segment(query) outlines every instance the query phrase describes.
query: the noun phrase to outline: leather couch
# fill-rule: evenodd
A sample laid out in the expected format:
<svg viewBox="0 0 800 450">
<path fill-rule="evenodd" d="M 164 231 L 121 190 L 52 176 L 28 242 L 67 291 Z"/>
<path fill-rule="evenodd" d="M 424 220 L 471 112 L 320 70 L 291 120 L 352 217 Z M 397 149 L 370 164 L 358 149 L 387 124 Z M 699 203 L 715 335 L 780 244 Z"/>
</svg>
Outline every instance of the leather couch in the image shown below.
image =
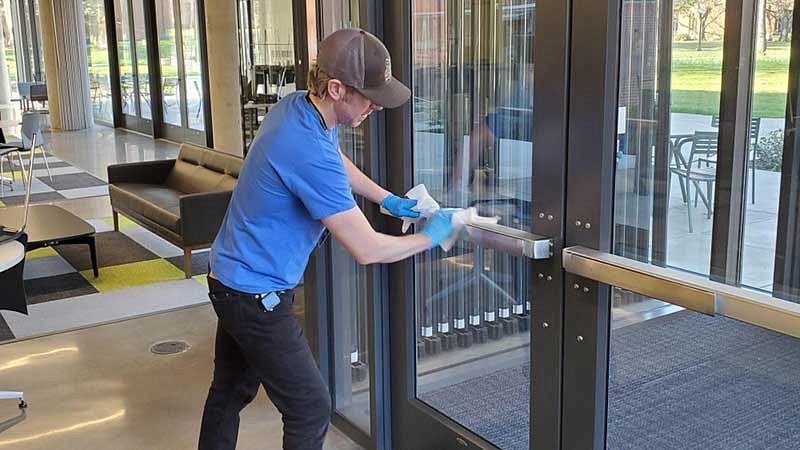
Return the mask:
<svg viewBox="0 0 800 450">
<path fill-rule="evenodd" d="M 114 229 L 119 231 L 118 214 L 122 214 L 144 227 L 184 250 L 184 271 L 187 278 L 191 277 L 191 250 L 209 247 L 215 238 L 228 206 L 232 191 L 236 184 L 243 161 L 240 157 L 185 143 L 180 146 L 178 159 L 118 164 L 108 167 L 109 192 L 113 213 Z"/>
</svg>

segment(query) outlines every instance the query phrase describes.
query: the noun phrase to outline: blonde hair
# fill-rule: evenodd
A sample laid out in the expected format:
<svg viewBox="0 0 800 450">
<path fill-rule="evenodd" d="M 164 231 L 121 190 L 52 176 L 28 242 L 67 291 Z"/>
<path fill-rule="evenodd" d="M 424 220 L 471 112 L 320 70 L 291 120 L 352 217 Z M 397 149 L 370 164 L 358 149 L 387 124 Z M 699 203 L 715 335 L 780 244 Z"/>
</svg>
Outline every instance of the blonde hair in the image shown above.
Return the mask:
<svg viewBox="0 0 800 450">
<path fill-rule="evenodd" d="M 308 75 L 307 89 L 309 93 L 323 100 L 328 94 L 328 82 L 335 79 L 321 69 L 315 60 L 311 65 Z M 345 87 L 344 99 L 348 100 L 356 89 L 346 84 L 342 83 Z"/>
<path fill-rule="evenodd" d="M 309 69 L 308 78 L 308 91 L 313 95 L 323 100 L 328 94 L 328 82 L 333 78 L 321 69 L 316 61 L 314 61 Z"/>
</svg>

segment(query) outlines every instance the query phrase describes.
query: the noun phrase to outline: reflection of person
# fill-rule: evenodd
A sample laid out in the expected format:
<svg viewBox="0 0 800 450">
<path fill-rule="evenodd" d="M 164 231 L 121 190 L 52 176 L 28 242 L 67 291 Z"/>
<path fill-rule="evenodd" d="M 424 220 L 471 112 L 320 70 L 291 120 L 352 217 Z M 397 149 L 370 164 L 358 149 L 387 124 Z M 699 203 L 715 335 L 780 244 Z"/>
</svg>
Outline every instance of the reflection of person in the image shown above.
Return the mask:
<svg viewBox="0 0 800 450">
<path fill-rule="evenodd" d="M 287 95 L 269 111 L 249 151 L 224 220 L 210 253 L 209 296 L 218 317 L 213 378 L 204 410 L 199 441 L 199 449 L 232 449 L 236 447 L 240 411 L 254 399 L 260 384 L 280 412 L 284 423 L 283 449 L 321 449 L 331 414 L 330 395 L 292 310 L 293 289 L 300 280 L 310 254 L 326 227 L 360 264 L 398 261 L 438 245 L 452 233 L 451 213 L 443 211 L 431 217 L 419 234 L 398 237 L 381 234 L 373 229 L 353 200 L 353 191 L 376 203 L 397 217 L 419 217 L 412 209 L 417 201 L 391 195 L 358 170 L 338 149 L 338 125 L 356 127 L 375 110 L 399 106 L 408 100 L 410 91 L 392 76 L 389 53 L 379 39 L 361 30 L 347 29 L 335 32 L 320 44 L 318 61 L 309 73 L 309 92 L 299 91 Z"/>
<path fill-rule="evenodd" d="M 475 170 L 479 167 L 481 157 L 490 149 L 494 147 L 494 143 L 500 139 L 532 142 L 533 128 L 533 96 L 531 83 L 526 88 L 518 79 L 510 82 L 510 93 L 498 104 L 496 108 L 488 113 L 470 133 L 468 149 L 462 149 L 468 154 L 455 158 L 453 171 L 454 179 L 454 186 L 458 188 L 465 188 L 464 177 L 470 182 L 474 181 Z"/>
</svg>

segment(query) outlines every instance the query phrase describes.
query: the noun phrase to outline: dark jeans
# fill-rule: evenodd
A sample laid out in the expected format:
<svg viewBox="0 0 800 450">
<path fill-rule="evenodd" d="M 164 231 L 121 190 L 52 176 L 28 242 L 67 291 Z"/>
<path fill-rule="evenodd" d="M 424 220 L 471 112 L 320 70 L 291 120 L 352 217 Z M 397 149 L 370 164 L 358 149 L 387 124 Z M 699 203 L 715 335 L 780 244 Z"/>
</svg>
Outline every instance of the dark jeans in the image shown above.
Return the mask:
<svg viewBox="0 0 800 450">
<path fill-rule="evenodd" d="M 282 293 L 280 304 L 271 311 L 267 311 L 256 297 L 230 289 L 209 276 L 209 296 L 218 317 L 213 378 L 203 415 L 198 449 L 236 449 L 240 411 L 254 399 L 261 384 L 282 416 L 284 425 L 283 449 L 321 449 L 330 419 L 331 405 L 329 392 L 317 367 L 307 342 L 292 310 L 293 292 Z M 275 443 L 264 442 L 264 448 L 275 448 Z"/>
</svg>

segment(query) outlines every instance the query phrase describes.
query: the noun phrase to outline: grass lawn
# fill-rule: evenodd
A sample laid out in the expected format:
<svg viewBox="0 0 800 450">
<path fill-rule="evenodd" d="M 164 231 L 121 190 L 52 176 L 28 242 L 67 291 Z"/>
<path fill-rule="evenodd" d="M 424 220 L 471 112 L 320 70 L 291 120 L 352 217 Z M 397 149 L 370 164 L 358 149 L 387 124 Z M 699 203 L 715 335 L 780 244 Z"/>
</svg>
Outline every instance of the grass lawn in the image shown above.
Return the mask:
<svg viewBox="0 0 800 450">
<path fill-rule="evenodd" d="M 672 77 L 672 112 L 703 114 L 707 115 L 718 114 L 721 79 L 722 55 L 722 44 L 714 42 L 706 44 L 705 48 L 699 52 L 695 49 L 696 43 L 691 42 L 673 44 Z M 754 89 L 754 103 L 753 116 L 781 118 L 785 115 L 790 47 L 788 43 L 770 43 L 766 54 L 757 56 Z"/>
</svg>

